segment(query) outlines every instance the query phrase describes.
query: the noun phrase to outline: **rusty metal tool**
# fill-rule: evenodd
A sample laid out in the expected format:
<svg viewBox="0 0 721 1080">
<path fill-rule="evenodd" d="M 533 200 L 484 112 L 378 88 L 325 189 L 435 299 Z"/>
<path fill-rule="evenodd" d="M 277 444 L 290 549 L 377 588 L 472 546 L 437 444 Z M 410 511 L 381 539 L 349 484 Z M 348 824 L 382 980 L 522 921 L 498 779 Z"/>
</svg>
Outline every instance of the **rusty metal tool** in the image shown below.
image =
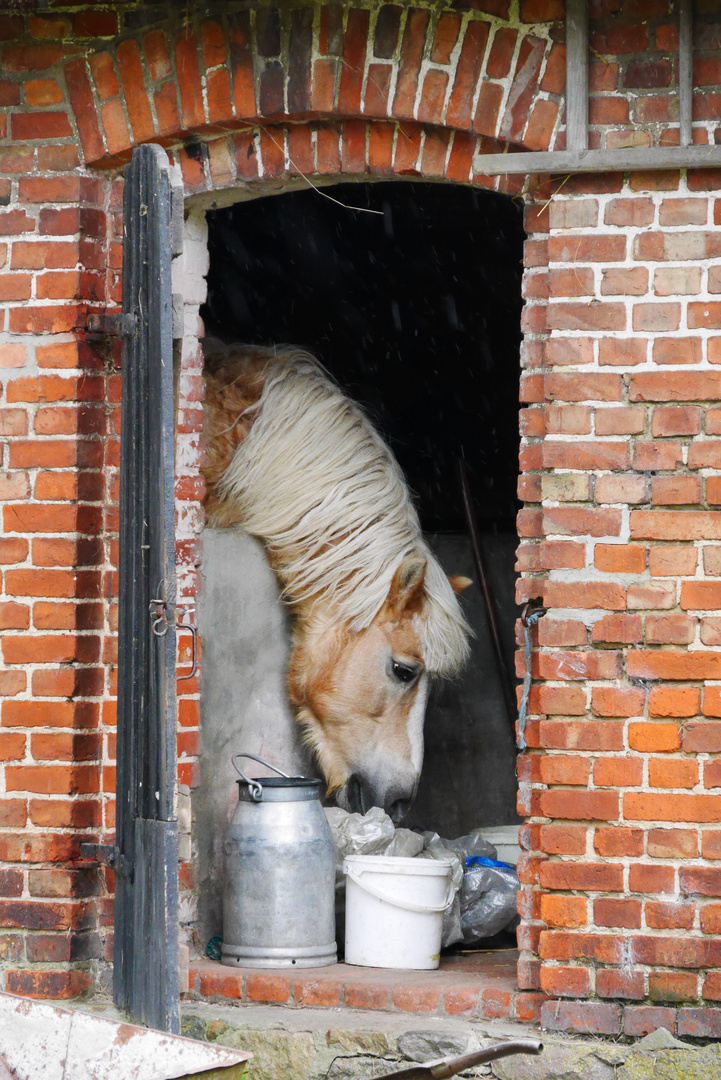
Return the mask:
<svg viewBox="0 0 721 1080">
<path fill-rule="evenodd" d="M 448 1058 L 422 1065 L 413 1065 L 375 1078 L 375 1080 L 445 1080 L 471 1067 L 516 1054 L 525 1053 L 538 1055 L 544 1047 L 541 1041 L 532 1039 L 518 1039 L 492 1045 L 483 1049 L 453 1058 Z"/>
</svg>

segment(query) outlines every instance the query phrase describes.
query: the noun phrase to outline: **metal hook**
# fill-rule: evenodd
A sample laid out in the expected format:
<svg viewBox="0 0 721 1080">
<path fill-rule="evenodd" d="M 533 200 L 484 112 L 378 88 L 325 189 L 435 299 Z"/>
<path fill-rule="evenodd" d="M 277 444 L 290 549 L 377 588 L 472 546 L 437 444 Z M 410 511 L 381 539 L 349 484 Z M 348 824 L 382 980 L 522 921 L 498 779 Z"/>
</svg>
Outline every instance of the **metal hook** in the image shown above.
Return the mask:
<svg viewBox="0 0 721 1080">
<path fill-rule="evenodd" d="M 175 680 L 181 681 L 193 678 L 197 671 L 197 628 L 190 623 L 181 622 L 176 624 L 177 633 L 186 629 L 191 635 L 192 640 L 191 663 L 191 668 L 189 673 L 182 675 L 177 675 Z M 182 608 L 182 617 L 184 620 L 186 612 L 190 618 L 190 609 Z"/>
<path fill-rule="evenodd" d="M 149 605 L 151 616 L 154 616 L 151 626 L 151 630 L 154 635 L 159 637 L 163 637 L 167 634 L 168 628 L 168 623 L 166 613 L 165 600 L 156 598 L 151 600 Z"/>
</svg>

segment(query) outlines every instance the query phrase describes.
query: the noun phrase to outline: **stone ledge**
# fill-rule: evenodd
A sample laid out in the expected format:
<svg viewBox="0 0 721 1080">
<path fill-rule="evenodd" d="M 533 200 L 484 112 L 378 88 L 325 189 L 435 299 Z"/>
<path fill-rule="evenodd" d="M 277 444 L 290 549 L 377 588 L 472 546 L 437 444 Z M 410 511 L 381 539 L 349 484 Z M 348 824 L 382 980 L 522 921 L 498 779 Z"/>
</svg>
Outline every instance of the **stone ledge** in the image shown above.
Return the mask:
<svg viewBox="0 0 721 1080">
<path fill-rule="evenodd" d="M 516 1020 L 526 1023 L 538 1022 L 545 996 L 537 992 L 519 991 L 516 985 L 516 951 L 511 949 L 445 958 L 438 970 L 419 972 L 363 968 L 340 964 L 324 968 L 297 970 L 287 968 L 265 971 L 228 967 L 208 960 L 190 965 L 190 997 L 197 999 L 228 999 L 244 1004 L 272 1004 L 308 1008 L 346 1008 L 393 1013 L 408 1013 L 482 1020 Z"/>
</svg>

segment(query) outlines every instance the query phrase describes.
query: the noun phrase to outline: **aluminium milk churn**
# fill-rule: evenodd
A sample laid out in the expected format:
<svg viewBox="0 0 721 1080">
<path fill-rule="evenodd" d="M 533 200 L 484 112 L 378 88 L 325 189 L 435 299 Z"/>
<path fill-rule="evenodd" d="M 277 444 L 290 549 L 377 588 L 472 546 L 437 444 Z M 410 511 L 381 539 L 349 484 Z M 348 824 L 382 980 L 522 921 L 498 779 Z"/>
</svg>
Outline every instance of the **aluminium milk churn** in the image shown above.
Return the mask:
<svg viewBox="0 0 721 1080">
<path fill-rule="evenodd" d="M 252 754 L 237 754 L 231 759 L 240 776 L 238 805 L 224 838 L 224 875 L 222 964 L 264 968 L 296 966 L 300 968 L 330 965 L 337 961 L 335 934 L 335 855 L 332 835 L 320 801 L 321 780 L 289 776 Z M 236 763 L 238 757 L 248 757 L 276 771 L 278 776 L 253 779 L 245 776 Z"/>
</svg>

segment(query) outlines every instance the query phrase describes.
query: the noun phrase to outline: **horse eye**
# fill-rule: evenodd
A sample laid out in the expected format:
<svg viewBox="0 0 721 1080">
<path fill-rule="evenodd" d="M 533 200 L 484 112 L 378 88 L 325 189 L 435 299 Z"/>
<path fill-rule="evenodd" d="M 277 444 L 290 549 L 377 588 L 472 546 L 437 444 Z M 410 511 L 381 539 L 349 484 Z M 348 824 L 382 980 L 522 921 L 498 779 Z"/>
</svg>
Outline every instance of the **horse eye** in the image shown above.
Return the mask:
<svg viewBox="0 0 721 1080">
<path fill-rule="evenodd" d="M 415 680 L 420 670 L 418 666 L 408 665 L 391 659 L 391 674 L 399 681 L 405 684 L 409 684 Z"/>
</svg>

